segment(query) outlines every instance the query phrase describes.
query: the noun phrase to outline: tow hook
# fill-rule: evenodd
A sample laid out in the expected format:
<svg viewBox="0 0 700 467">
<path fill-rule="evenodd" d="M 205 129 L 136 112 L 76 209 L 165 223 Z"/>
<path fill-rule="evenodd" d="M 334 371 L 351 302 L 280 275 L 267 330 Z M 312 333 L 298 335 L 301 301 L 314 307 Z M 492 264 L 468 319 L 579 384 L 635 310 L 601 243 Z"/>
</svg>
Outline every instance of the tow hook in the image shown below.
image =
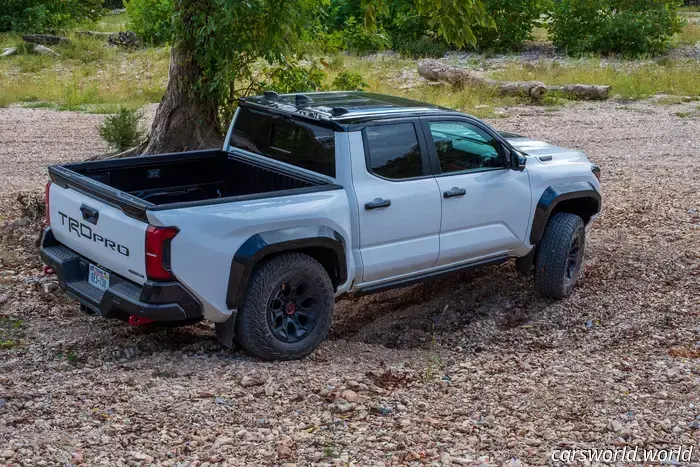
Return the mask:
<svg viewBox="0 0 700 467">
<path fill-rule="evenodd" d="M 149 324 L 154 322 L 154 320 L 147 318 L 134 315 L 130 315 L 129 317 L 128 324 L 132 326 L 140 326 Z"/>
<path fill-rule="evenodd" d="M 50 267 L 46 265 L 45 264 L 42 268 L 42 271 L 45 276 L 47 276 L 55 274 L 54 270 Z"/>
</svg>

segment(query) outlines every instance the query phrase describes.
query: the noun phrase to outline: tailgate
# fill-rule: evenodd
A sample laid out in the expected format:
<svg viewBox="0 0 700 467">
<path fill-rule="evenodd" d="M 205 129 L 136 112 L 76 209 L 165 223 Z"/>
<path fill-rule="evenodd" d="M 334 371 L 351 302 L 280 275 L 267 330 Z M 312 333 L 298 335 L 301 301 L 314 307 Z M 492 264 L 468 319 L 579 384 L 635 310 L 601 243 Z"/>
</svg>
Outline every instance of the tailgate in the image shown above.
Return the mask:
<svg viewBox="0 0 700 467">
<path fill-rule="evenodd" d="M 51 229 L 56 240 L 79 254 L 113 272 L 140 284 L 146 282 L 145 259 L 145 240 L 148 224 L 128 216 L 121 210 L 68 187 L 64 189 L 53 182 L 49 188 L 49 204 Z"/>
</svg>

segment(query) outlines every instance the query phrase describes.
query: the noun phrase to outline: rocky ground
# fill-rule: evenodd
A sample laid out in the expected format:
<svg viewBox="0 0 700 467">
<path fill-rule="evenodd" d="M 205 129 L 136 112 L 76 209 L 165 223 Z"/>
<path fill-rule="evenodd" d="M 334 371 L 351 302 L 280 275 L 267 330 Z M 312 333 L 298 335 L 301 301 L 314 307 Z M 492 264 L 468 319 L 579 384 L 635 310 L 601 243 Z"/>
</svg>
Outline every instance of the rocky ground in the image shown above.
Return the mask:
<svg viewBox="0 0 700 467">
<path fill-rule="evenodd" d="M 695 465 L 699 465 L 700 415 L 700 176 L 698 165 L 700 122 L 695 103 L 672 106 L 610 101 L 561 108 L 527 107 L 509 110 L 509 117 L 491 122 L 497 127 L 584 150 L 603 170 L 605 213 L 588 237 L 584 276 L 570 300 L 552 301 L 536 297 L 530 280 L 517 274 L 512 263 L 338 304 L 330 339 L 313 355 L 300 362 L 266 363 L 217 347 L 211 327 L 203 324 L 181 329 L 134 328 L 81 314 L 76 304 L 63 298 L 50 278 L 43 277 L 34 245 L 42 205 L 34 194 L 17 199 L 16 190 L 37 191 L 44 185 L 46 164 L 83 158 L 101 149 L 95 127 L 101 117 L 43 110 L 0 109 L 0 165 L 3 179 L 0 240 L 0 465 L 100 465 L 279 465 L 288 464 L 546 466 L 552 449 L 626 446 L 654 447 L 695 446 Z"/>
</svg>

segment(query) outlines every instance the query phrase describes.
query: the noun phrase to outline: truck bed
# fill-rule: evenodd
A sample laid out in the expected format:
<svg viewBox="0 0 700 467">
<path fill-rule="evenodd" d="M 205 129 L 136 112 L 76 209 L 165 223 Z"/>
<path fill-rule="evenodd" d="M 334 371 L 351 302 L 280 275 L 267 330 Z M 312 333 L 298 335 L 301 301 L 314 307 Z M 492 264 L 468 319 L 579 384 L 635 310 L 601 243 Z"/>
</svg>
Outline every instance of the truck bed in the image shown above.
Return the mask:
<svg viewBox="0 0 700 467">
<path fill-rule="evenodd" d="M 207 150 L 105 161 L 73 164 L 62 166 L 69 170 L 153 204 L 158 205 L 206 200 L 287 190 L 316 186 L 318 182 L 281 171 L 278 167 L 267 166 L 221 150 Z"/>
</svg>

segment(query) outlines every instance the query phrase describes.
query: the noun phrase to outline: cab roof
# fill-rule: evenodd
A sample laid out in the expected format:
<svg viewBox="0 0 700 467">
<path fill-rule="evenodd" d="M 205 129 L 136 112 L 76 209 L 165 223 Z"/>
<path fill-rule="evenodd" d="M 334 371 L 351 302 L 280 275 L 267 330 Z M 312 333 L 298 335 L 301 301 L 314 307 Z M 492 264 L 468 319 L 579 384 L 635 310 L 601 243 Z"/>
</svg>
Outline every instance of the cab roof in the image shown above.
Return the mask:
<svg viewBox="0 0 700 467">
<path fill-rule="evenodd" d="M 240 99 L 241 106 L 262 108 L 270 111 L 333 124 L 338 129 L 347 130 L 349 125 L 394 117 L 432 115 L 436 113 L 458 113 L 450 109 L 423 102 L 387 95 L 366 92 L 352 91 L 306 93 L 302 94 L 279 94 L 275 92 L 269 91 L 260 96 L 248 97 Z"/>
</svg>

